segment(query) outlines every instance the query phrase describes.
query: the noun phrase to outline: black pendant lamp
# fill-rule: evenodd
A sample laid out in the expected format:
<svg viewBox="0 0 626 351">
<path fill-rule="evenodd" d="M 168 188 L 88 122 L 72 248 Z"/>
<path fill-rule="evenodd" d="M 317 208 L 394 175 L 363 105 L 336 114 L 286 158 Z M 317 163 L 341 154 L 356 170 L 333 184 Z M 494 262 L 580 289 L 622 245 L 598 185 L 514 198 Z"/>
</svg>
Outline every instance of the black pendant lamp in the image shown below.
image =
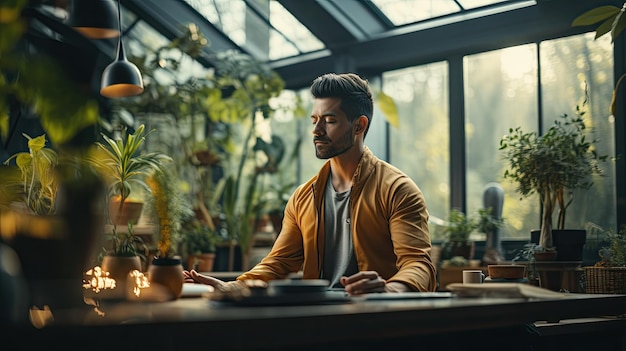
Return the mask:
<svg viewBox="0 0 626 351">
<path fill-rule="evenodd" d="M 74 0 L 71 12 L 71 24 L 73 28 L 81 33 L 85 36 L 92 39 L 101 39 L 114 38 L 120 35 L 116 20 L 118 13 L 114 0 Z"/>
<path fill-rule="evenodd" d="M 121 10 L 120 1 L 118 0 L 118 12 L 119 36 L 117 52 L 117 59 L 106 67 L 103 73 L 101 81 L 101 87 L 100 94 L 106 97 L 113 98 L 127 97 L 137 95 L 142 93 L 144 89 L 143 84 L 142 77 L 140 72 L 136 65 L 127 60 L 123 45 L 122 37 Z"/>
</svg>

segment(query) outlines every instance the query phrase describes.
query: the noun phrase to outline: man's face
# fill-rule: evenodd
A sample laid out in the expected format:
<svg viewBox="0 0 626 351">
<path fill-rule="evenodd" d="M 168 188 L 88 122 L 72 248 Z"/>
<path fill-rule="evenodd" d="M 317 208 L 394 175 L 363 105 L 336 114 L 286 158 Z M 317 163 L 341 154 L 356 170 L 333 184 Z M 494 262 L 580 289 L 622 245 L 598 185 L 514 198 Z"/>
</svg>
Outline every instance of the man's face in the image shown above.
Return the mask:
<svg viewBox="0 0 626 351">
<path fill-rule="evenodd" d="M 354 136 L 352 126 L 347 117 L 340 107 L 341 103 L 341 99 L 337 98 L 318 98 L 314 100 L 311 120 L 314 126 L 313 131 L 314 138 L 313 140 L 317 158 L 322 159 L 328 159 L 342 154 L 350 149 L 354 144 Z"/>
</svg>

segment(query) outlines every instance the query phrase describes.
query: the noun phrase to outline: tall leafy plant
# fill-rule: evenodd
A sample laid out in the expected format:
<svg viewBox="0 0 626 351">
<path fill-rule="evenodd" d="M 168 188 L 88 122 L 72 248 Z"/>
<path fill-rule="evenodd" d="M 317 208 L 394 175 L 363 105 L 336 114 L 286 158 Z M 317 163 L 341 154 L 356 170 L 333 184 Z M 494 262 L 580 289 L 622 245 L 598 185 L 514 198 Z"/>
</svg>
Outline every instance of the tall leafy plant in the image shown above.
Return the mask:
<svg viewBox="0 0 626 351">
<path fill-rule="evenodd" d="M 523 197 L 528 197 L 534 194 L 538 194 L 542 207 L 540 245 L 548 250 L 553 248 L 552 235 L 553 221 L 553 213 L 558 209 L 556 229 L 564 229 L 566 212 L 573 200 L 574 189 L 589 189 L 593 184 L 592 176 L 604 174 L 599 164 L 609 159 L 607 155 L 599 155 L 595 147 L 597 139 L 588 138 L 590 134 L 584 119 L 586 113 L 587 99 L 585 98 L 582 104 L 577 106 L 575 115 L 562 115 L 542 136 L 534 131 L 525 131 L 518 127 L 509 131 L 500 141 L 500 149 L 504 158 L 508 163 L 508 169 L 505 170 L 504 177 L 518 183 L 517 192 Z"/>
</svg>

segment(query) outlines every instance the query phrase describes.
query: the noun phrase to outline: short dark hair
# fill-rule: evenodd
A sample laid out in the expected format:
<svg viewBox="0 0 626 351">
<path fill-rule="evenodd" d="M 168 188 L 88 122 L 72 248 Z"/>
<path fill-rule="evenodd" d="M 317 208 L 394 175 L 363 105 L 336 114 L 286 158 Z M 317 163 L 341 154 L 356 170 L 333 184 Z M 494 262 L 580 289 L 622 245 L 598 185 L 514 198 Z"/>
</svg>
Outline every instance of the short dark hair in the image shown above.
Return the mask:
<svg viewBox="0 0 626 351">
<path fill-rule="evenodd" d="M 349 121 L 352 122 L 362 115 L 366 116 L 368 120 L 368 124 L 364 134 L 367 135 L 373 115 L 373 100 L 368 81 L 353 73 L 344 73 L 342 74 L 328 73 L 316 78 L 312 83 L 310 89 L 311 93 L 314 98 L 338 98 L 342 99 L 341 108 L 346 115 Z"/>
</svg>

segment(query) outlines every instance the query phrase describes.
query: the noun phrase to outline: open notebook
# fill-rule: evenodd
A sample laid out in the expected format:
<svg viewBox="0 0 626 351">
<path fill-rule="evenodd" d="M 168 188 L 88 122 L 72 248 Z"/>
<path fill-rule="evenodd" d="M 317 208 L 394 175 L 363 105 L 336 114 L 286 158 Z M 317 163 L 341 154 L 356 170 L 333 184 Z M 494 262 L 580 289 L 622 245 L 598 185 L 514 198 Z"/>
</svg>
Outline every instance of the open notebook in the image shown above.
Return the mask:
<svg viewBox="0 0 626 351">
<path fill-rule="evenodd" d="M 455 294 L 460 297 L 501 297 L 524 298 L 558 298 L 570 295 L 569 293 L 563 293 L 550 290 L 523 283 L 499 283 L 477 284 L 471 284 L 453 283 L 447 285 L 446 288 Z"/>
</svg>

